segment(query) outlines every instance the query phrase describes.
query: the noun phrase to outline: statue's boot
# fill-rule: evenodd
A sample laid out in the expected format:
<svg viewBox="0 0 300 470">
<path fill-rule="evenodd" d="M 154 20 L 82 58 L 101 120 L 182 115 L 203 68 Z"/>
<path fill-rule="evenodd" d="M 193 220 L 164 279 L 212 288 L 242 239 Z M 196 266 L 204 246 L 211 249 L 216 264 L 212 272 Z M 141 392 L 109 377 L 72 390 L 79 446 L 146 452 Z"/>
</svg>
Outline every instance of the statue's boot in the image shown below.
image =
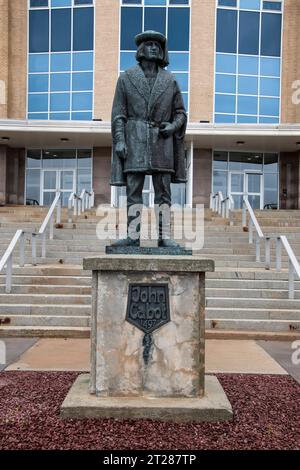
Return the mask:
<svg viewBox="0 0 300 470">
<path fill-rule="evenodd" d="M 128 236 L 127 238 L 119 240 L 111 244 L 112 247 L 139 247 L 140 245 L 140 239 L 134 240 L 132 239 Z"/>
<path fill-rule="evenodd" d="M 171 230 L 170 213 L 165 218 L 165 220 L 163 220 L 163 216 L 161 212 L 158 213 L 156 219 L 158 223 L 158 245 L 159 247 L 175 249 L 180 248 L 182 247 L 170 237 Z"/>
</svg>

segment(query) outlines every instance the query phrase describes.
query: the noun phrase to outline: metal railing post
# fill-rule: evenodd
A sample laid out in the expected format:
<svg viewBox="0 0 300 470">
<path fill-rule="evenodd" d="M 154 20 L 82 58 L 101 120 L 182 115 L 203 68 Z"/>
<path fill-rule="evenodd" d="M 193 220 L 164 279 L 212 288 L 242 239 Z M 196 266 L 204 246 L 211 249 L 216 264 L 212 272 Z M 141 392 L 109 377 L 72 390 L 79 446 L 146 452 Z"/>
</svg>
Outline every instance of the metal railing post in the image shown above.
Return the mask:
<svg viewBox="0 0 300 470">
<path fill-rule="evenodd" d="M 6 293 L 11 293 L 12 287 L 12 276 L 13 260 L 12 253 L 7 260 L 6 269 Z"/>
<path fill-rule="evenodd" d="M 25 263 L 25 234 L 24 231 L 20 237 L 19 246 L 20 251 L 19 258 L 19 265 L 20 267 L 24 267 Z"/>
<path fill-rule="evenodd" d="M 242 216 L 242 226 L 245 227 L 247 226 L 247 216 L 246 207 L 245 203 L 243 203 Z"/>
<path fill-rule="evenodd" d="M 265 237 L 265 268 L 266 270 L 270 270 L 271 266 L 271 241 L 270 237 Z"/>
<path fill-rule="evenodd" d="M 60 197 L 57 204 L 56 213 L 56 223 L 59 224 L 61 223 L 61 195 Z"/>
<path fill-rule="evenodd" d="M 37 264 L 37 250 L 36 241 L 37 235 L 34 233 L 33 232 L 31 237 L 32 249 L 32 263 L 35 267 Z"/>
<path fill-rule="evenodd" d="M 248 226 L 249 234 L 249 244 L 253 244 L 253 223 L 251 218 L 250 217 Z"/>
<path fill-rule="evenodd" d="M 294 299 L 295 293 L 295 288 L 294 284 L 295 280 L 295 272 L 294 267 L 290 259 L 289 262 L 289 299 Z"/>
<path fill-rule="evenodd" d="M 282 245 L 280 237 L 277 237 L 276 242 L 276 269 L 279 273 L 281 271 L 282 261 Z"/>
<path fill-rule="evenodd" d="M 42 235 L 42 258 L 46 258 L 46 233 L 45 231 Z"/>
<path fill-rule="evenodd" d="M 261 257 L 260 255 L 261 251 L 260 246 L 260 241 L 261 241 L 259 237 L 257 235 L 256 240 L 256 262 L 260 262 L 261 261 Z"/>
</svg>

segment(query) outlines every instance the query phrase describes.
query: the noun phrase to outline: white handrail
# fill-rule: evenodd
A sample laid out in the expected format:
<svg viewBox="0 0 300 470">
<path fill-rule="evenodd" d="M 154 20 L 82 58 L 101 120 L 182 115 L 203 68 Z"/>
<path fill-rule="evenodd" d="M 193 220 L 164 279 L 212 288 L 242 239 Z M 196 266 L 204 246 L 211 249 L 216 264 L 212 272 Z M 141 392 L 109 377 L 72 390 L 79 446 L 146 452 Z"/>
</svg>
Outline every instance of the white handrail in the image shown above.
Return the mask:
<svg viewBox="0 0 300 470">
<path fill-rule="evenodd" d="M 248 200 L 247 196 L 243 196 L 243 205 L 242 222 L 243 228 L 247 226 L 247 210 L 249 214 L 248 230 L 249 232 L 249 244 L 253 244 L 253 228 L 255 228 L 256 234 L 256 261 L 259 262 L 261 261 L 260 250 L 260 242 L 265 239 L 264 235 L 259 224 L 252 208 Z"/>
<path fill-rule="evenodd" d="M 55 198 L 51 205 L 49 210 L 39 230 L 36 234 L 36 232 L 32 233 L 32 263 L 36 266 L 37 252 L 36 241 L 37 237 L 42 237 L 42 258 L 46 258 L 46 231 L 50 223 L 49 239 L 53 239 L 54 235 L 54 212 L 56 208 L 56 223 L 59 224 L 61 220 L 61 192 L 57 191 Z"/>
<path fill-rule="evenodd" d="M 23 267 L 25 263 L 25 233 L 22 229 L 16 230 L 16 232 L 4 254 L 0 260 L 0 273 L 6 265 L 6 293 L 11 293 L 12 287 L 12 278 L 13 256 L 18 240 L 20 243 L 20 252 L 19 267 Z"/>
<path fill-rule="evenodd" d="M 300 280 L 300 265 L 290 244 L 286 236 L 277 236 L 276 255 L 276 267 L 278 271 L 281 271 L 281 250 L 282 246 L 283 246 L 288 256 L 289 280 L 289 299 L 294 299 L 295 295 L 295 273 Z"/>
</svg>

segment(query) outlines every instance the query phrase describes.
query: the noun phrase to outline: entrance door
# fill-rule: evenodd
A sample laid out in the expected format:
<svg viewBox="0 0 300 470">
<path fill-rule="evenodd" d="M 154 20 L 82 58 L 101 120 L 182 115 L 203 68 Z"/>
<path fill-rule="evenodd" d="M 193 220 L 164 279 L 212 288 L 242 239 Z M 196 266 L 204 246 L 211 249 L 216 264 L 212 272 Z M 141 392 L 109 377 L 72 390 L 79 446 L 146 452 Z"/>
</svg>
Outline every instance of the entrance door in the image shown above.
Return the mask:
<svg viewBox="0 0 300 470">
<path fill-rule="evenodd" d="M 234 207 L 237 209 L 241 209 L 243 205 L 243 197 L 248 195 L 248 199 L 253 209 L 263 209 L 263 177 L 262 173 L 254 172 L 229 172 L 229 193 L 233 197 L 234 201 Z"/>
<path fill-rule="evenodd" d="M 75 174 L 75 170 L 42 170 L 42 193 L 41 197 L 42 205 L 47 206 L 51 205 L 55 197 L 57 191 L 62 191 L 62 206 L 68 206 L 68 200 L 72 192 L 75 191 L 75 185 L 76 181 Z"/>
</svg>

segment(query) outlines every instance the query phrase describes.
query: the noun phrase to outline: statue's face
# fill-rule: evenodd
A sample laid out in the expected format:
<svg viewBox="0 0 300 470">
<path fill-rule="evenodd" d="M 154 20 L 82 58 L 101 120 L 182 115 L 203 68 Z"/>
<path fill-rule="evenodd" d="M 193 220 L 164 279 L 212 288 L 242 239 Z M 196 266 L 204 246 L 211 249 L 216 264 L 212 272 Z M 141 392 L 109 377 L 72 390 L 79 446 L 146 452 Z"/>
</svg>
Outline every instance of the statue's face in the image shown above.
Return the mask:
<svg viewBox="0 0 300 470">
<path fill-rule="evenodd" d="M 152 61 L 156 61 L 159 59 L 160 53 L 160 46 L 158 42 L 154 41 L 146 41 L 144 44 L 144 56 L 146 60 Z"/>
</svg>

